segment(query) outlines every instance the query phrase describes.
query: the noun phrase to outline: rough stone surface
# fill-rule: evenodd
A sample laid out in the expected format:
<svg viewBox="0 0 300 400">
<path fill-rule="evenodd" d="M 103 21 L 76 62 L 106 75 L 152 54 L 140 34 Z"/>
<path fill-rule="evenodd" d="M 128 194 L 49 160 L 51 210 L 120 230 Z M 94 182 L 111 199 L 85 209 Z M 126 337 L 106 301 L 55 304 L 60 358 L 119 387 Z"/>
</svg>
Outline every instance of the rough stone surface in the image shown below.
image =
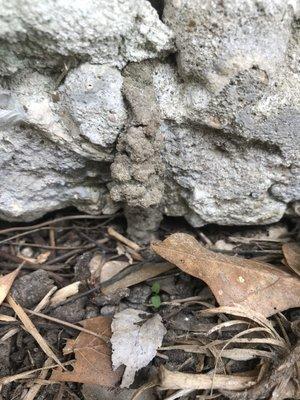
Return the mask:
<svg viewBox="0 0 300 400">
<path fill-rule="evenodd" d="M 161 79 L 154 79 L 163 83 L 170 82 L 180 101 L 172 107 L 172 90 L 166 91 L 157 86 L 165 119 L 161 125 L 165 140 L 164 155 L 167 173 L 171 180 L 166 186 L 179 194 L 188 208 L 187 219 L 196 226 L 208 222 L 224 224 L 249 224 L 274 222 L 282 216 L 286 208 L 286 203 L 299 199 L 300 193 L 299 170 L 299 156 L 300 140 L 298 127 L 300 122 L 299 67 L 294 61 L 300 57 L 299 30 L 293 20 L 293 9 L 284 1 L 269 2 L 225 1 L 222 6 L 220 2 L 214 1 L 168 1 L 165 10 L 165 21 L 175 30 L 176 36 L 178 69 L 174 71 L 164 65 L 161 70 Z M 166 208 L 170 206 L 166 198 Z"/>
<path fill-rule="evenodd" d="M 55 8 L 52 1 L 13 0 L 8 3 L 0 0 L 0 16 L 1 22 L 0 29 L 1 51 L 0 74 L 9 75 L 19 70 L 25 66 L 33 66 L 38 69 L 49 68 L 62 68 L 65 63 L 90 61 L 94 64 L 107 64 L 122 67 L 129 61 L 140 61 L 144 59 L 156 57 L 162 53 L 173 49 L 172 32 L 160 21 L 156 12 L 146 0 L 132 0 L 128 1 L 120 0 L 59 0 L 55 2 Z"/>
<path fill-rule="evenodd" d="M 197 81 L 214 92 L 220 92 L 230 81 L 234 77 L 243 71 L 250 69 L 254 66 L 264 71 L 269 77 L 276 76 L 278 66 L 285 62 L 285 54 L 288 44 L 293 16 L 292 7 L 288 7 L 286 0 L 262 1 L 233 0 L 221 2 L 216 0 L 167 0 L 163 18 L 176 34 L 176 43 L 178 50 L 178 62 L 180 74 L 185 78 Z"/>
<path fill-rule="evenodd" d="M 85 307 L 86 299 L 82 298 L 79 298 L 71 303 L 60 306 L 51 311 L 51 316 L 72 323 L 76 323 L 85 319 L 86 314 L 85 309 Z"/>
<path fill-rule="evenodd" d="M 0 131 L 0 157 L 1 175 L 0 214 L 1 218 L 31 220 L 42 215 L 47 211 L 72 205 L 88 212 L 99 212 L 111 201 L 106 199 L 108 192 L 104 185 L 109 179 L 109 163 L 112 159 L 113 144 L 125 123 L 126 112 L 121 93 L 122 78 L 120 73 L 116 68 L 88 64 L 84 64 L 70 72 L 65 82 L 58 91 L 54 91 L 54 78 L 31 71 L 24 71 L 9 80 L 6 85 L 26 110 L 26 119 L 22 126 L 6 127 Z"/>
<path fill-rule="evenodd" d="M 147 285 L 137 285 L 139 286 L 134 286 L 131 290 L 129 295 L 127 298 L 128 301 L 132 303 L 138 303 L 136 304 L 142 303 L 146 303 L 152 292 L 151 288 Z"/>
<path fill-rule="evenodd" d="M 69 117 L 79 129 L 79 134 L 88 141 L 103 148 L 108 148 L 114 143 L 121 132 L 124 126 L 126 118 L 126 112 L 121 92 L 123 80 L 120 71 L 112 67 L 87 64 L 84 64 L 69 73 L 60 92 L 62 97 L 62 103 L 69 114 Z"/>
<path fill-rule="evenodd" d="M 44 297 L 54 286 L 53 281 L 49 277 L 48 273 L 44 270 L 38 270 L 28 274 L 27 274 L 17 279 L 12 286 L 11 293 L 15 300 L 23 307 L 28 308 L 32 308 L 38 304 Z"/>
<path fill-rule="evenodd" d="M 164 2 L 140 0 L 125 1 L 119 0 L 58 1 L 55 10 L 49 2 L 14 0 L 0 10 L 0 166 L 1 170 L 0 217 L 10 220 L 32 220 L 48 211 L 71 205 L 90 213 L 109 213 L 123 207 L 127 216 L 129 234 L 139 240 L 147 240 L 158 227 L 163 215 L 184 216 L 194 227 L 209 223 L 228 224 L 263 224 L 277 221 L 287 212 L 295 212 L 300 196 L 300 50 L 299 5 L 297 1 L 274 0 L 168 0 Z"/>
</svg>

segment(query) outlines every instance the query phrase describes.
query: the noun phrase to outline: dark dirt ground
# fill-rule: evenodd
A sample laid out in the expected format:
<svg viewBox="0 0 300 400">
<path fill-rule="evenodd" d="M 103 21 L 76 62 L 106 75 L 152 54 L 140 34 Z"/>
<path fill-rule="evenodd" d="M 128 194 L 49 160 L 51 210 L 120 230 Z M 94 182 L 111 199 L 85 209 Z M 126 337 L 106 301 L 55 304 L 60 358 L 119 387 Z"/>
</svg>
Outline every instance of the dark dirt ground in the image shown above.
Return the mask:
<svg viewBox="0 0 300 400">
<path fill-rule="evenodd" d="M 46 252 L 50 252 L 46 261 L 38 265 L 26 260 L 11 290 L 12 295 L 25 309 L 33 309 L 54 286 L 61 288 L 73 282 L 81 281 L 79 293 L 57 306 L 46 306 L 42 313 L 72 323 L 101 315 L 108 316 L 129 307 L 151 312 L 159 312 L 168 331 L 164 339 L 164 346 L 195 340 L 206 340 L 206 332 L 223 317 L 203 317 L 197 312 L 206 306 L 216 305 L 213 295 L 204 283 L 176 269 L 128 288 L 120 290 L 115 295 L 103 295 L 96 277 L 91 276 L 90 264 L 97 254 L 103 261 L 114 260 L 131 262 L 139 268 L 141 262 L 136 255 L 107 234 L 107 227 L 111 226 L 126 237 L 126 224 L 122 214 L 101 219 L 78 219 L 75 210 L 65 210 L 47 216 L 43 219 L 30 224 L 0 224 L 0 267 L 2 275 L 10 272 L 26 259 L 34 259 Z M 164 219 L 157 237 L 162 239 L 174 232 L 186 232 L 192 234 L 203 244 L 218 252 L 266 261 L 275 265 L 282 261 L 282 243 L 299 240 L 299 221 L 295 218 L 286 218 L 279 223 L 270 226 L 242 227 L 230 227 L 210 226 L 194 229 L 181 219 Z M 22 329 L 18 321 L 0 321 L 0 378 L 43 367 L 46 356 L 32 336 Z M 161 363 L 171 369 L 184 372 L 208 372 L 214 369 L 214 358 L 176 349 L 159 352 L 151 364 L 137 374 L 133 389 L 138 388 L 149 381 L 149 376 Z M 36 396 L 37 400 L 51 399 L 56 400 L 68 399 L 101 400 L 130 400 L 136 390 L 112 390 L 75 383 L 44 384 Z M 32 315 L 31 320 L 61 360 L 66 361 L 73 357 L 61 355 L 67 339 L 77 337 L 78 331 Z M 26 394 L 34 379 L 20 379 L 1 386 L 0 400 L 26 399 Z M 243 372 L 255 367 L 261 361 L 257 358 L 250 361 L 239 361 L 229 360 L 223 368 L 228 372 Z M 300 309 L 292 309 L 283 313 L 286 320 L 286 331 L 290 342 L 296 342 L 289 324 L 300 319 Z M 140 399 L 172 399 L 172 393 L 155 389 L 141 394 Z M 217 393 L 193 391 L 192 393 L 182 393 L 181 398 L 189 399 L 204 398 L 227 398 Z M 144 260 L 155 263 L 162 260 L 146 246 L 139 253 Z M 161 304 L 156 310 L 151 303 L 153 282 L 159 282 L 159 296 Z M 0 315 L 14 316 L 13 311 L 4 304 L 0 308 Z M 222 332 L 223 337 L 230 337 L 236 328 Z M 216 333 L 214 339 L 221 339 L 221 334 Z M 62 219 L 53 224 L 58 217 Z M 123 278 L 117 275 L 116 280 Z"/>
</svg>

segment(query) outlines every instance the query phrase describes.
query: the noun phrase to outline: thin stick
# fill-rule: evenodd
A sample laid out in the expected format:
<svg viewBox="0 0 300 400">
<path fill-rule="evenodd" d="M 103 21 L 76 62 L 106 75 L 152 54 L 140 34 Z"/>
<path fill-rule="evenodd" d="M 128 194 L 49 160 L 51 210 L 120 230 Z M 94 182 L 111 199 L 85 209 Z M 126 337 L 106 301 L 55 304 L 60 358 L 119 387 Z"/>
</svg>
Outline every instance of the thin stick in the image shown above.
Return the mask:
<svg viewBox="0 0 300 400">
<path fill-rule="evenodd" d="M 78 325 L 73 324 L 54 317 L 49 316 L 45 314 L 31 310 L 24 308 L 24 311 L 28 312 L 28 313 L 33 315 L 50 321 L 70 328 L 76 330 L 89 334 L 105 341 L 105 342 L 109 342 L 109 338 L 107 336 L 95 333 L 95 332 L 89 330 Z M 6 303 L 2 303 L 7 307 L 12 308 L 10 304 Z"/>
<path fill-rule="evenodd" d="M 0 385 L 5 385 L 9 383 L 14 382 L 17 380 L 28 378 L 31 378 L 31 375 L 37 372 L 51 369 L 56 368 L 60 365 L 54 364 L 56 365 L 52 365 L 32 370 L 9 376 L 0 378 Z M 73 364 L 74 361 L 69 361 L 62 364 L 63 366 Z"/>
<path fill-rule="evenodd" d="M 178 398 L 184 397 L 191 393 L 195 391 L 194 389 L 182 389 L 177 391 L 171 395 L 165 398 L 164 400 L 176 400 Z"/>
<path fill-rule="evenodd" d="M 31 388 L 29 390 L 25 396 L 23 400 L 34 400 L 36 397 L 42 386 L 42 384 L 41 383 L 37 383 L 35 382 Z M 45 380 L 46 376 L 47 376 L 48 370 L 46 369 L 40 372 L 38 379 L 41 380 Z M 51 366 L 52 360 L 49 358 L 47 358 L 44 364 L 44 368 L 45 366 L 46 368 Z"/>
<path fill-rule="evenodd" d="M 43 227 L 31 230 L 21 233 L 15 235 L 6 239 L 4 239 L 0 241 L 0 245 L 12 241 L 10 240 L 18 239 L 22 237 L 26 236 L 39 231 L 42 230 L 49 230 L 52 228 L 48 226 L 44 226 L 46 227 Z M 74 228 L 72 227 L 60 227 L 59 229 L 62 230 L 70 230 Z M 58 229 L 57 227 L 56 227 L 52 229 Z"/>
<path fill-rule="evenodd" d="M 7 299 L 10 305 L 15 312 L 16 313 L 23 324 L 25 328 L 34 338 L 38 343 L 47 356 L 52 359 L 62 367 L 62 365 L 60 361 L 48 344 L 46 341 L 37 330 L 36 328 L 20 305 L 17 304 L 11 295 L 7 295 Z"/>
<path fill-rule="evenodd" d="M 0 235 L 5 234 L 11 232 L 29 230 L 33 229 L 40 228 L 60 222 L 69 220 L 90 219 L 106 219 L 114 217 L 121 214 L 110 214 L 97 216 L 95 215 L 89 215 L 83 214 L 85 215 L 74 215 L 57 218 L 49 221 L 46 221 L 42 223 L 29 226 L 15 227 L 4 229 L 0 231 Z"/>
<path fill-rule="evenodd" d="M 79 249 L 70 251 L 49 261 L 46 265 L 50 265 L 55 264 L 58 262 L 64 261 L 66 259 L 83 251 L 84 250 L 90 250 L 96 247 L 96 245 L 94 244 L 90 244 L 83 249 Z"/>
<path fill-rule="evenodd" d="M 87 333 L 103 340 L 106 342 L 110 341 L 108 337 L 104 335 L 98 334 L 82 327 L 53 317 L 47 315 L 42 313 L 26 309 L 25 309 L 27 312 L 38 317 L 40 317 L 58 324 L 63 325 L 76 330 Z"/>
<path fill-rule="evenodd" d="M 107 231 L 109 235 L 127 246 L 135 251 L 137 251 L 141 250 L 141 247 L 139 245 L 125 237 L 115 230 L 114 228 L 110 227 L 109 227 Z"/>
<path fill-rule="evenodd" d="M 58 270 L 69 268 L 69 266 L 64 264 L 50 265 L 42 265 L 26 264 L 26 262 L 25 262 L 22 269 L 25 270 L 37 270 L 42 269 L 49 272 L 60 271 Z M 14 264 L 2 262 L 0 263 L 0 267 L 3 271 L 5 269 L 10 270 L 14 270 L 16 267 L 16 265 Z"/>
<path fill-rule="evenodd" d="M 51 297 L 54 292 L 56 292 L 57 288 L 58 287 L 54 286 L 49 291 L 37 305 L 34 309 L 35 312 L 39 312 L 46 307 L 49 303 Z"/>
<path fill-rule="evenodd" d="M 29 247 L 46 249 L 53 250 L 74 250 L 85 249 L 86 246 L 63 246 L 55 245 L 57 246 L 44 245 L 35 243 L 27 242 L 22 243 L 20 242 L 10 242 L 10 245 L 18 246 L 23 247 Z"/>
<path fill-rule="evenodd" d="M 55 248 L 56 244 L 56 232 L 52 224 L 50 231 L 49 232 L 49 238 L 50 246 Z M 55 254 L 55 250 L 54 249 L 53 254 Z"/>
<path fill-rule="evenodd" d="M 29 230 L 25 231 L 27 232 L 20 233 L 6 239 L 4 239 L 0 241 L 0 245 L 11 241 L 28 235 L 37 232 L 41 230 L 47 230 L 54 229 L 54 227 L 50 227 L 46 225 L 53 224 L 53 221 L 50 221 L 45 223 L 41 226 L 35 229 Z M 26 227 L 17 227 L 21 229 L 11 228 L 10 228 L 0 231 L 0 235 L 6 233 L 10 232 L 11 231 L 7 229 L 18 230 L 22 230 L 22 231 L 26 229 Z M 83 217 L 86 219 L 103 219 L 108 217 L 110 216 L 92 216 L 91 215 Z M 71 219 L 79 219 L 80 216 L 76 216 Z M 62 229 L 71 229 L 71 227 L 67 227 L 65 228 L 59 228 Z M 113 218 L 112 216 L 111 219 L 115 218 L 118 214 L 115 214 Z M 54 221 L 58 222 L 55 220 L 54 220 Z"/>
<path fill-rule="evenodd" d="M 163 367 L 161 367 L 160 372 L 160 386 L 164 389 L 183 389 L 206 390 L 211 389 L 212 383 L 214 384 L 213 389 L 234 390 L 243 390 L 252 386 L 256 383 L 256 378 L 251 376 L 231 375 L 222 375 L 218 374 L 214 376 L 214 381 L 212 376 L 207 374 L 193 374 L 178 372 L 170 371 Z"/>
</svg>

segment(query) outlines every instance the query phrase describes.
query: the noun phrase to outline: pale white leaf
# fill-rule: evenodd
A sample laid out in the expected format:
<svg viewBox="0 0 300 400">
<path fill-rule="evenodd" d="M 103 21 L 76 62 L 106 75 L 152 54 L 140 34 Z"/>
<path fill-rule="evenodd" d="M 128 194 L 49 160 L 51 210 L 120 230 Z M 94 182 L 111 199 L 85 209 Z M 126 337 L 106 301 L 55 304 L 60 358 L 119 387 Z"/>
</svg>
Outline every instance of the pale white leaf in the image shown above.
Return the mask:
<svg viewBox="0 0 300 400">
<path fill-rule="evenodd" d="M 161 316 L 157 314 L 149 319 L 150 314 L 137 309 L 127 309 L 116 314 L 112 322 L 112 335 L 111 339 L 112 347 L 112 361 L 114 369 L 118 368 L 121 364 L 126 366 L 122 381 L 121 387 L 128 387 L 133 383 L 136 371 L 148 365 L 155 356 L 158 348 L 161 346 L 166 330 L 162 322 Z"/>
</svg>

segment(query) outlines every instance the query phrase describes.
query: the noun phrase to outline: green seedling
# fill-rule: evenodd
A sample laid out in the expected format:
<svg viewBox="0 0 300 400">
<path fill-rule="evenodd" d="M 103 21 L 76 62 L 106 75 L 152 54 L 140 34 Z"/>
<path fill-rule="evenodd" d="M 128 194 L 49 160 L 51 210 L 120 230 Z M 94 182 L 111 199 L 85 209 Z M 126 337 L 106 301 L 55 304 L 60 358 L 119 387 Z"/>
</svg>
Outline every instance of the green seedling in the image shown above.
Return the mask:
<svg viewBox="0 0 300 400">
<path fill-rule="evenodd" d="M 160 290 L 160 285 L 158 282 L 154 282 L 152 286 L 152 290 L 151 303 L 154 308 L 158 309 L 161 305 L 161 299 L 159 294 Z"/>
</svg>

